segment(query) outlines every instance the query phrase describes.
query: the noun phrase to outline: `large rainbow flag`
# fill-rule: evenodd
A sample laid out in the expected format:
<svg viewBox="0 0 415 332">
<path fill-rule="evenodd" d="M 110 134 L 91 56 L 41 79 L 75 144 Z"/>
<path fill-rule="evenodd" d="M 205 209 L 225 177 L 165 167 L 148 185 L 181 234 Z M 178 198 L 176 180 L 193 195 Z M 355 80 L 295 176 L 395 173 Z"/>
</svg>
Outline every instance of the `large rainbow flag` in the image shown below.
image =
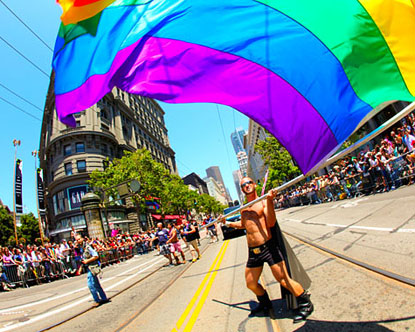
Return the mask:
<svg viewBox="0 0 415 332">
<path fill-rule="evenodd" d="M 208 102 L 228 105 L 247 115 L 272 133 L 291 154 L 305 173 L 334 152 L 372 110 L 383 102 L 393 100 L 411 101 L 415 99 L 415 9 L 411 0 L 228 0 L 58 0 L 64 10 L 54 52 L 55 88 L 57 113 L 62 122 L 74 125 L 72 114 L 84 110 L 93 105 L 115 86 L 129 92 L 171 103 Z"/>
</svg>

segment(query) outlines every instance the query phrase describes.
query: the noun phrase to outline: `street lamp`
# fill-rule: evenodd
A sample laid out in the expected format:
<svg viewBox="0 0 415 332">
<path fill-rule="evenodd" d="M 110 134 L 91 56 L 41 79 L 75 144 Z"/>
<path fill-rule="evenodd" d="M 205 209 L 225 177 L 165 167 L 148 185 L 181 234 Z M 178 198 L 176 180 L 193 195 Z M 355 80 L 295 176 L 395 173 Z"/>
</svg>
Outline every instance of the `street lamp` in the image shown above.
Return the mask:
<svg viewBox="0 0 415 332">
<path fill-rule="evenodd" d="M 43 228 L 42 225 L 40 212 L 39 205 L 39 186 L 38 175 L 37 164 L 37 160 L 39 153 L 39 151 L 38 150 L 34 150 L 33 152 L 32 150 L 32 156 L 34 156 L 35 160 L 35 172 L 37 188 L 36 191 L 36 200 L 38 219 L 39 231 L 42 244 L 43 246 L 44 244 Z"/>
<path fill-rule="evenodd" d="M 13 216 L 14 226 L 15 236 L 16 246 L 18 243 L 17 227 L 16 218 L 16 203 L 15 199 L 16 191 L 15 193 L 16 183 L 16 169 L 17 151 L 17 147 L 21 145 L 21 141 L 16 139 L 14 139 L 13 142 L 13 144 L 15 148 L 14 162 L 13 169 L 14 170 L 13 177 Z"/>
</svg>

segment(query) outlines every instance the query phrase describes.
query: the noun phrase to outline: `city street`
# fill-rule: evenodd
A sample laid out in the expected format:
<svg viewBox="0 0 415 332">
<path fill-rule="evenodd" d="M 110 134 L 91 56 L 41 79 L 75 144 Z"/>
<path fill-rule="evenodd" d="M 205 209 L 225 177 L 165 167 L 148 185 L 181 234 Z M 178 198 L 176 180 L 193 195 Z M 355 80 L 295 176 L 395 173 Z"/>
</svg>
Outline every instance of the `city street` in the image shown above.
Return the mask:
<svg viewBox="0 0 415 332">
<path fill-rule="evenodd" d="M 409 279 L 414 278 L 415 266 L 414 240 L 415 234 L 415 186 L 409 186 L 387 193 L 318 205 L 292 208 L 276 212 L 280 224 L 293 248 L 313 281 L 310 291 L 316 310 L 307 322 L 294 325 L 290 313 L 285 310 L 279 287 L 266 266 L 261 281 L 268 290 L 273 301 L 275 314 L 270 317 L 249 317 L 250 308 L 256 306 L 255 297 L 245 286 L 244 271 L 247 255 L 246 243 L 243 237 L 209 244 L 207 238 L 202 240 L 202 257 L 200 261 L 179 266 L 162 267 L 167 260 L 151 253 L 105 269 L 101 283 L 113 302 L 92 309 L 92 299 L 86 286 L 86 275 L 34 287 L 0 294 L 0 331 L 42 331 L 46 329 L 53 331 L 184 331 L 247 331 L 412 331 L 414 326 L 415 288 L 362 268 L 314 248 L 287 235 L 291 234 L 376 267 L 398 274 Z"/>
</svg>

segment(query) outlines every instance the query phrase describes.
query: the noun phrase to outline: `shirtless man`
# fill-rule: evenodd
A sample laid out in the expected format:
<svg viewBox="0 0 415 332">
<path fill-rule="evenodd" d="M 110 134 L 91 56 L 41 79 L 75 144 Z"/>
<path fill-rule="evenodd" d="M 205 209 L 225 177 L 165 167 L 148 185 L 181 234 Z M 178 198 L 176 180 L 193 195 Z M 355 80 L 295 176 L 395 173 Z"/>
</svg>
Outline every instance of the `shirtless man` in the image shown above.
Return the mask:
<svg viewBox="0 0 415 332">
<path fill-rule="evenodd" d="M 299 322 L 306 319 L 313 312 L 313 305 L 310 300 L 310 296 L 299 283 L 289 277 L 286 265 L 277 243 L 276 239 L 272 238 L 271 228 L 275 226 L 276 218 L 273 201 L 277 192 L 274 190 L 270 190 L 265 201 L 261 201 L 256 203 L 252 206 L 241 211 L 241 220 L 236 222 L 227 222 L 226 225 L 236 228 L 246 229 L 246 234 L 249 252 L 245 273 L 246 284 L 249 289 L 254 292 L 260 304 L 252 312 L 252 314 L 267 310 L 272 310 L 272 304 L 265 289 L 258 281 L 263 269 L 264 262 L 268 263 L 275 278 L 279 283 L 296 297 L 298 307 L 294 313 L 294 323 Z M 258 198 L 256 191 L 256 185 L 254 181 L 248 177 L 244 177 L 240 183 L 241 189 L 246 196 L 248 203 Z M 221 217 L 220 221 L 225 224 L 225 219 Z"/>
</svg>

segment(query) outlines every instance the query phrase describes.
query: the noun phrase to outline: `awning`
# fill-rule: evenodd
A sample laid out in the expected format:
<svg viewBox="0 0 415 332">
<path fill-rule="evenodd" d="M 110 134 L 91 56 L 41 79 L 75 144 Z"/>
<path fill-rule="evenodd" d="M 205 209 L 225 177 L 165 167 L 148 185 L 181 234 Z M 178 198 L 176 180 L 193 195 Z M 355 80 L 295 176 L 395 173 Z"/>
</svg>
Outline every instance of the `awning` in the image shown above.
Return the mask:
<svg viewBox="0 0 415 332">
<path fill-rule="evenodd" d="M 185 215 L 165 215 L 164 217 L 161 215 L 152 214 L 152 217 L 157 220 L 161 220 L 162 219 L 166 220 L 181 219 L 185 219 Z"/>
<path fill-rule="evenodd" d="M 110 220 L 109 223 L 110 225 L 115 224 L 130 223 L 136 222 L 136 220 L 130 220 L 126 219 L 128 220 Z"/>
<path fill-rule="evenodd" d="M 50 232 L 49 233 L 50 236 L 53 236 L 58 234 L 72 231 L 72 228 L 64 228 L 62 229 L 54 230 Z M 80 226 L 74 226 L 76 230 L 77 229 L 84 229 L 87 227 L 84 225 Z"/>
</svg>

